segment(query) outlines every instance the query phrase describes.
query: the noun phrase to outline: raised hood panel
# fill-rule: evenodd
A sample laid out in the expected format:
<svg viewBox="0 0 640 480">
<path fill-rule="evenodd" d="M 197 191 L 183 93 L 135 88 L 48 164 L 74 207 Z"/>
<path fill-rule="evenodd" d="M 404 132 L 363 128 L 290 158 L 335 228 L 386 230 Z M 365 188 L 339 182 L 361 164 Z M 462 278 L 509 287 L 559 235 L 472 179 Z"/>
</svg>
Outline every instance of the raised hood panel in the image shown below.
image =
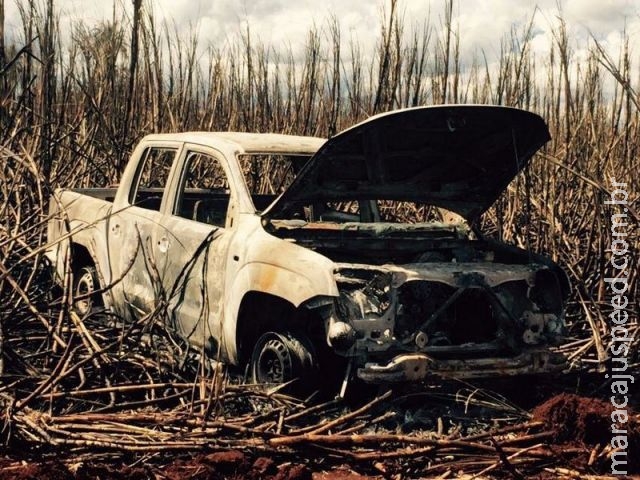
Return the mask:
<svg viewBox="0 0 640 480">
<path fill-rule="evenodd" d="M 535 152 L 550 139 L 548 129 L 542 118 L 530 112 L 507 107 L 472 105 L 445 105 L 399 110 L 375 116 L 336 135 L 325 143 L 299 173 L 289 189 L 283 193 L 264 214 L 271 218 L 285 218 L 302 204 L 324 201 L 355 199 L 407 200 L 428 203 L 457 213 L 471 221 L 490 207 L 507 185 L 526 165 Z"/>
</svg>

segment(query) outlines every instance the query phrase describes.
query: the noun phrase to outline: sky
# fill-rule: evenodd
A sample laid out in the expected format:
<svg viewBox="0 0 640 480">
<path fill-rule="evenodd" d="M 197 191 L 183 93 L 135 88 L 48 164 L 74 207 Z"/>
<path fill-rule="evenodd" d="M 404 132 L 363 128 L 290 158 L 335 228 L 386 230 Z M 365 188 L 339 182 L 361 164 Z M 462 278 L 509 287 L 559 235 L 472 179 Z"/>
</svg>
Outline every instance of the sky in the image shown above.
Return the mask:
<svg viewBox="0 0 640 480">
<path fill-rule="evenodd" d="M 294 54 L 302 54 L 307 33 L 314 24 L 320 28 L 326 27 L 328 19 L 333 16 L 338 19 L 343 39 L 357 38 L 364 51 L 373 45 L 379 34 L 383 8 L 388 8 L 389 0 L 213 0 L 143 0 L 151 4 L 157 18 L 170 20 L 186 38 L 190 31 L 197 30 L 201 44 L 219 46 L 234 38 L 249 25 L 253 37 L 278 49 L 291 47 Z M 511 0 L 456 0 L 454 4 L 454 20 L 460 32 L 461 57 L 463 64 L 482 51 L 490 59 L 499 55 L 500 40 L 513 28 L 521 32 L 534 14 L 533 47 L 537 54 L 545 55 L 550 45 L 549 37 L 552 26 L 557 23 L 559 2 L 577 59 L 586 54 L 589 36 L 593 35 L 614 57 L 619 51 L 621 32 L 626 28 L 632 44 L 640 46 L 640 0 L 545 0 L 533 1 Z M 72 30 L 63 26 L 79 20 L 90 25 L 112 17 L 114 5 L 119 15 L 130 13 L 132 0 L 53 0 L 60 14 L 63 34 Z M 444 0 L 399 0 L 399 8 L 404 14 L 407 25 L 428 21 L 437 27 L 442 23 Z M 8 34 L 20 23 L 16 3 L 22 0 L 5 0 L 5 21 Z M 636 59 L 640 52 L 634 51 Z"/>
</svg>

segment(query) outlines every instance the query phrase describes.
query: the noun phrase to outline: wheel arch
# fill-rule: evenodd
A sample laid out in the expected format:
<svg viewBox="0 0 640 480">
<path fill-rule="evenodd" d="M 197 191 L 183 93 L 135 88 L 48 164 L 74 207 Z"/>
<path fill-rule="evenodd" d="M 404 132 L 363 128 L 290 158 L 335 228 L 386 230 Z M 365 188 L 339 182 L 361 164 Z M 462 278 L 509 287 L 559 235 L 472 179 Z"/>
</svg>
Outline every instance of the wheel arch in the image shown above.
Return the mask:
<svg viewBox="0 0 640 480">
<path fill-rule="evenodd" d="M 69 245 L 71 257 L 70 266 L 74 276 L 80 268 L 87 266 L 94 267 L 98 282 L 98 288 L 103 289 L 107 284 L 100 263 L 97 259 L 91 248 L 83 243 L 72 241 Z M 111 298 L 110 291 L 108 289 L 101 294 L 101 299 L 102 303 L 106 308 L 110 307 L 112 299 Z"/>
<path fill-rule="evenodd" d="M 273 294 L 259 291 L 247 291 L 242 299 L 238 311 L 236 323 L 236 334 L 235 338 L 237 361 L 244 364 L 251 356 L 253 347 L 260 336 L 268 330 L 283 330 L 293 323 L 298 309 L 289 301 Z"/>
<path fill-rule="evenodd" d="M 320 347 L 315 342 L 321 342 L 325 337 L 324 323 L 318 313 L 304 305 L 296 306 L 284 298 L 263 292 L 255 291 L 249 291 L 244 296 L 239 308 L 236 326 L 236 351 L 238 364 L 246 363 L 250 359 L 254 346 L 262 334 L 269 331 L 282 332 L 288 331 L 303 333 L 311 342 L 315 348 Z"/>
<path fill-rule="evenodd" d="M 241 363 L 247 359 L 247 345 L 256 340 L 252 335 L 254 324 L 261 325 L 265 323 L 272 325 L 285 317 L 295 318 L 294 323 L 304 322 L 304 317 L 309 314 L 307 308 L 302 305 L 309 300 L 319 296 L 337 296 L 337 288 L 332 276 L 328 275 L 320 281 L 316 278 L 278 266 L 265 263 L 254 262 L 245 265 L 235 277 L 225 301 L 225 311 L 222 336 L 227 357 L 231 363 Z M 256 321 L 251 321 L 256 317 L 260 319 Z M 282 329 L 287 325 L 283 322 Z"/>
<path fill-rule="evenodd" d="M 84 245 L 73 241 L 70 245 L 71 253 L 71 265 L 72 269 L 79 268 L 83 266 L 97 266 L 97 263 L 94 257 L 91 253 L 89 249 Z"/>
</svg>

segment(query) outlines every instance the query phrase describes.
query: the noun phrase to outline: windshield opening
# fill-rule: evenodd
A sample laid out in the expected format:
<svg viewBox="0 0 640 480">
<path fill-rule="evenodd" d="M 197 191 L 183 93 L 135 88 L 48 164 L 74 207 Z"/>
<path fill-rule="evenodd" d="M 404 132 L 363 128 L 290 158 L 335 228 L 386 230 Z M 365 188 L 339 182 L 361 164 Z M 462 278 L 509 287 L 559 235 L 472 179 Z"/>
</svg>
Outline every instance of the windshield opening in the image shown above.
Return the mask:
<svg viewBox="0 0 640 480">
<path fill-rule="evenodd" d="M 255 208 L 258 213 L 264 210 L 269 205 L 283 192 L 288 188 L 299 171 L 310 158 L 310 154 L 251 153 L 238 155 L 238 161 Z"/>
<path fill-rule="evenodd" d="M 351 198 L 336 200 L 319 200 L 311 202 L 300 202 L 293 208 L 287 209 L 285 215 L 276 217 L 282 220 L 298 220 L 314 223 L 374 223 L 468 225 L 463 217 L 449 210 L 426 203 L 406 200 L 391 200 L 383 198 Z M 255 208 L 258 213 L 262 212 L 281 194 L 290 186 L 298 173 L 311 157 L 309 154 L 252 153 L 238 155 L 238 161 Z"/>
<path fill-rule="evenodd" d="M 346 223 L 346 222 L 369 223 L 424 224 L 428 223 L 457 224 L 466 224 L 465 220 L 460 216 L 446 209 L 420 202 L 377 199 L 357 199 L 359 200 L 325 201 L 320 201 L 305 205 L 293 214 L 291 218 L 314 222 Z"/>
</svg>

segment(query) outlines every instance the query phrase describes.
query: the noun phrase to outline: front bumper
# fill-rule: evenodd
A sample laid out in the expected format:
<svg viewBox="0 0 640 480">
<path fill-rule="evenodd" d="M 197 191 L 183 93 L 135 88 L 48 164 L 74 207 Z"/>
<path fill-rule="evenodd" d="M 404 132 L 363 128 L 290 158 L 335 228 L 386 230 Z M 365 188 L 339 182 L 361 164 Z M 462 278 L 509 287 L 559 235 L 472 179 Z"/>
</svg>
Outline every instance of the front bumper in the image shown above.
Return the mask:
<svg viewBox="0 0 640 480">
<path fill-rule="evenodd" d="M 389 383 L 421 380 L 429 376 L 447 378 L 466 379 L 511 376 L 517 375 L 547 373 L 561 371 L 566 367 L 566 358 L 561 354 L 547 350 L 529 350 L 513 357 L 498 357 L 467 359 L 435 359 L 421 353 L 415 353 L 398 355 L 385 365 L 373 363 L 368 363 L 357 371 L 357 376 L 366 383 Z"/>
</svg>

